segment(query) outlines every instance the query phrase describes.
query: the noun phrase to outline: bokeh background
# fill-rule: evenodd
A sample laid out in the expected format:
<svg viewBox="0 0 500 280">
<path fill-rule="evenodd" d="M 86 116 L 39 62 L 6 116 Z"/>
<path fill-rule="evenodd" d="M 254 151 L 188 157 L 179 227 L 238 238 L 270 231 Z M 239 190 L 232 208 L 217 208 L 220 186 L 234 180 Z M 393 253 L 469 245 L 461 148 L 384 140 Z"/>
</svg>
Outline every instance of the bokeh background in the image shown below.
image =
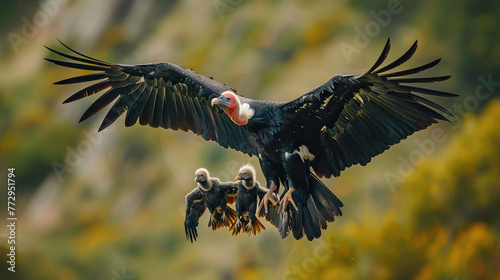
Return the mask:
<svg viewBox="0 0 500 280">
<path fill-rule="evenodd" d="M 24 0 L 3 2 L 0 11 L 0 134 L 0 179 L 7 182 L 7 168 L 15 167 L 17 224 L 16 249 L 16 273 L 7 272 L 7 190 L 0 191 L 0 217 L 1 279 L 391 279 L 500 279 L 500 57 L 500 2 L 453 0 L 395 1 L 291 1 L 245 0 L 119 1 Z M 232 180 L 243 163 L 258 164 L 257 160 L 203 141 L 191 133 L 169 131 L 139 126 L 125 128 L 121 117 L 113 126 L 98 134 L 97 128 L 104 115 L 100 114 L 79 125 L 79 117 L 95 97 L 64 105 L 61 101 L 82 87 L 51 85 L 55 81 L 85 73 L 55 66 L 42 59 L 52 56 L 42 45 L 62 50 L 56 39 L 99 59 L 129 64 L 165 61 L 176 63 L 227 84 L 246 97 L 283 101 L 291 99 L 324 82 L 335 74 L 363 73 L 374 63 L 389 36 L 393 42 L 389 60 L 397 58 L 418 38 L 420 48 L 407 66 L 416 66 L 442 56 L 443 62 L 428 75 L 453 75 L 452 79 L 431 87 L 461 94 L 458 98 L 434 98 L 452 110 L 458 118 L 449 123 L 440 123 L 414 135 L 373 160 L 366 166 L 352 166 L 339 177 L 323 181 L 345 204 L 343 216 L 328 226 L 320 240 L 280 239 L 278 231 L 265 221 L 266 230 L 257 236 L 233 236 L 226 230 L 211 231 L 207 226 L 208 215 L 202 216 L 197 243 L 189 244 L 184 235 L 184 195 L 194 188 L 193 175 L 196 168 L 205 167 L 222 180 Z"/>
</svg>

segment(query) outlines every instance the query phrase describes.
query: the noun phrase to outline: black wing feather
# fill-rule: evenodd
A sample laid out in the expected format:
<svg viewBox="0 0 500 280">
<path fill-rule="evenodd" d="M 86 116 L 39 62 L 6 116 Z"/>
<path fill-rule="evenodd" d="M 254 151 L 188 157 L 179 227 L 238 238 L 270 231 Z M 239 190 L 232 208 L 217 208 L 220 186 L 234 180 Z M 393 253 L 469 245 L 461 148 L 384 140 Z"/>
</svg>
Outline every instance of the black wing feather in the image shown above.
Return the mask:
<svg viewBox="0 0 500 280">
<path fill-rule="evenodd" d="M 109 80 L 105 80 L 92 85 L 85 88 L 77 92 L 65 100 L 63 103 L 68 103 L 95 94 L 95 93 L 103 90 L 111 86 L 111 82 Z"/>
<path fill-rule="evenodd" d="M 93 73 L 95 74 L 91 74 L 79 76 L 62 80 L 54 83 L 55 85 L 64 84 L 82 83 L 83 82 L 93 81 L 107 78 L 107 75 L 102 73 Z"/>
<path fill-rule="evenodd" d="M 120 92 L 119 91 L 123 89 L 121 88 L 117 89 L 112 89 L 108 91 L 99 97 L 84 113 L 80 119 L 79 122 L 81 122 L 89 118 L 108 105 L 112 102 L 119 96 Z"/>
<path fill-rule="evenodd" d="M 146 87 L 144 92 L 140 95 L 132 106 L 130 110 L 127 110 L 127 116 L 126 114 L 125 124 L 127 127 L 135 124 L 139 118 L 140 115 L 143 111 L 147 101 L 151 93 L 152 89 L 151 87 Z"/>
<path fill-rule="evenodd" d="M 390 39 L 388 39 L 384 48 L 381 54 L 375 63 L 365 74 L 361 75 L 361 77 L 366 76 L 366 75 L 371 73 L 383 63 L 387 57 L 390 50 L 391 44 Z"/>
<path fill-rule="evenodd" d="M 137 99 L 145 89 L 145 83 L 140 83 L 142 84 L 137 84 L 131 85 L 130 92 L 129 94 L 120 96 L 117 102 L 115 102 L 104 118 L 103 122 L 99 128 L 99 132 L 100 131 L 106 128 L 111 124 L 122 114 L 130 108 L 130 107 Z"/>
<path fill-rule="evenodd" d="M 374 71 L 380 64 L 376 67 L 371 69 L 373 71 L 368 71 L 368 73 L 376 74 L 388 71 L 399 66 L 407 61 L 412 57 L 416 50 L 418 46 L 418 41 L 415 41 L 414 43 L 407 52 L 393 62 L 389 64 L 388 65 L 378 69 L 379 70 Z"/>
<path fill-rule="evenodd" d="M 57 51 L 46 46 L 44 46 L 44 47 L 53 52 L 59 55 L 76 61 L 92 64 L 98 65 L 105 66 L 107 67 L 112 65 L 112 64 L 104 62 L 89 58 L 83 58 L 70 55 Z M 74 52 L 73 50 L 67 47 L 70 50 Z M 80 55 L 82 54 L 76 53 Z"/>
<path fill-rule="evenodd" d="M 156 98 L 157 93 L 158 95 L 158 88 L 152 88 L 152 90 L 144 107 L 140 115 L 139 121 L 141 125 L 147 125 L 152 121 L 155 104 Z"/>
<path fill-rule="evenodd" d="M 71 68 L 86 70 L 97 71 L 104 71 L 108 69 L 107 67 L 103 67 L 92 65 L 76 63 L 62 61 L 46 58 L 44 59 L 55 64 L 66 67 Z"/>
<path fill-rule="evenodd" d="M 390 41 L 387 42 L 382 53 L 373 66 L 364 75 L 335 76 L 324 84 L 281 107 L 286 114 L 293 114 L 301 116 L 300 120 L 315 131 L 308 131 L 307 134 L 317 134 L 319 145 L 312 143 L 305 144 L 312 149 L 313 154 L 319 155 L 312 161 L 312 166 L 318 176 L 338 176 L 342 170 L 355 164 L 365 165 L 374 157 L 415 132 L 423 129 L 440 120 L 448 120 L 445 116 L 454 117 L 453 113 L 440 105 L 417 94 L 422 94 L 445 97 L 452 97 L 458 95 L 441 91 L 414 86 L 407 84 L 438 82 L 446 80 L 451 76 L 405 78 L 400 77 L 421 72 L 438 65 L 440 58 L 424 65 L 410 69 L 386 74 L 385 72 L 401 65 L 410 59 L 417 49 L 417 41 L 412 45 L 410 49 L 392 63 L 380 68 L 388 54 L 390 47 Z"/>
<path fill-rule="evenodd" d="M 230 147 L 251 155 L 257 154 L 257 146 L 250 143 L 241 144 L 255 138 L 253 131 L 246 127 L 241 127 L 232 122 L 226 114 L 217 106 L 212 107 L 209 101 L 219 96 L 222 92 L 232 90 L 223 84 L 171 63 L 161 63 L 137 65 L 130 65 L 116 64 L 98 60 L 82 54 L 60 43 L 74 54 L 68 54 L 46 47 L 50 51 L 72 61 L 64 61 L 48 58 L 46 60 L 55 64 L 65 67 L 99 72 L 62 80 L 54 84 L 69 84 L 98 81 L 94 84 L 88 86 L 69 97 L 64 103 L 71 102 L 98 93 L 108 88 L 85 112 L 80 121 L 87 119 L 117 99 L 104 119 L 99 129 L 104 129 L 110 125 L 121 115 L 126 111 L 125 126 L 131 126 L 139 120 L 139 124 L 173 129 L 190 130 L 205 139 L 214 141 L 225 147 Z"/>
<path fill-rule="evenodd" d="M 406 70 L 392 73 L 379 75 L 382 77 L 386 77 L 387 78 L 391 77 L 404 76 L 418 73 L 431 68 L 437 65 L 441 60 L 442 59 L 437 59 L 427 64 L 421 66 Z"/>
<path fill-rule="evenodd" d="M 186 237 L 192 243 L 197 240 L 198 235 L 197 231 L 197 227 L 199 224 L 199 219 L 205 211 L 206 207 L 204 201 L 204 196 L 202 192 L 199 188 L 196 188 L 188 194 L 187 194 L 185 199 L 186 201 L 186 207 L 185 222 L 184 222 Z"/>
</svg>

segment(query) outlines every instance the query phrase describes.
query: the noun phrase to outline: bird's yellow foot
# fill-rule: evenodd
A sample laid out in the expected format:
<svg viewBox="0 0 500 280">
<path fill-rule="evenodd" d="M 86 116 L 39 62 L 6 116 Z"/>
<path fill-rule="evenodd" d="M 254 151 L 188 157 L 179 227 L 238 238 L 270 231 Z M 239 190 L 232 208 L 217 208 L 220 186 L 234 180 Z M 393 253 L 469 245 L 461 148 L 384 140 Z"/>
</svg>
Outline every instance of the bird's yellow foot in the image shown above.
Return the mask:
<svg viewBox="0 0 500 280">
<path fill-rule="evenodd" d="M 249 220 L 246 225 L 245 228 L 245 232 L 251 233 L 252 229 L 252 220 Z"/>
<path fill-rule="evenodd" d="M 241 231 L 242 223 L 241 219 L 239 218 L 237 218 L 237 219 L 230 228 L 229 230 L 232 231 L 232 235 L 236 235 Z"/>
</svg>

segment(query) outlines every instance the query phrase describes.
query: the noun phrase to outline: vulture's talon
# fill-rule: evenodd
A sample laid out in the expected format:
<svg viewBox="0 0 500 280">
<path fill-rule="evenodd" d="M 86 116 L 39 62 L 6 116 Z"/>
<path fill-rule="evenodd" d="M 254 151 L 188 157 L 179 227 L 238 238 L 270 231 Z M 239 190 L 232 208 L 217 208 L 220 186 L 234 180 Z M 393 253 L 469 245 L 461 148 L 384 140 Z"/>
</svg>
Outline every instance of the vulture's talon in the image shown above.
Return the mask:
<svg viewBox="0 0 500 280">
<path fill-rule="evenodd" d="M 263 206 L 265 210 L 265 214 L 268 214 L 268 203 L 271 202 L 273 206 L 275 206 L 279 203 L 273 199 L 273 192 L 275 191 L 270 189 L 263 197 L 260 202 L 259 209 L 258 207 L 258 212 L 260 212 Z"/>
<path fill-rule="evenodd" d="M 242 222 L 240 218 L 238 218 L 235 223 L 235 224 L 234 228 L 237 229 L 241 228 L 242 224 Z"/>
<path fill-rule="evenodd" d="M 283 197 L 281 201 L 280 202 L 280 210 L 283 212 L 285 212 L 286 208 L 288 205 L 288 203 L 292 203 L 290 204 L 294 207 L 295 211 L 298 211 L 298 208 L 295 203 L 292 197 L 292 193 L 296 190 L 293 187 L 289 189 Z"/>
<path fill-rule="evenodd" d="M 252 221 L 250 220 L 245 227 L 245 232 L 251 232 L 252 228 Z"/>
</svg>

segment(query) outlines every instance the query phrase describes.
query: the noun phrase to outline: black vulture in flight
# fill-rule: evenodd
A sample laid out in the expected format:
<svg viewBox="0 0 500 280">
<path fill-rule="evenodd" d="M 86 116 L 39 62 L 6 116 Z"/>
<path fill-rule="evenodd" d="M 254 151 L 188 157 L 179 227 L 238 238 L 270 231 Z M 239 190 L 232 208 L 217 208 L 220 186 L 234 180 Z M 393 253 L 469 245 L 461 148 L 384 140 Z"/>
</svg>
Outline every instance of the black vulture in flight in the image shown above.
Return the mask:
<svg viewBox="0 0 500 280">
<path fill-rule="evenodd" d="M 346 168 L 356 164 L 365 165 L 374 157 L 413 133 L 454 115 L 449 110 L 419 94 L 448 97 L 457 95 L 412 85 L 416 83 L 428 83 L 446 80 L 451 76 L 427 77 L 405 77 L 431 68 L 440 63 L 439 59 L 415 68 L 387 72 L 406 62 L 416 52 L 417 42 L 399 58 L 385 66 L 381 67 L 389 52 L 390 44 L 388 40 L 379 58 L 369 70 L 360 75 L 336 75 L 318 87 L 289 102 L 275 102 L 249 99 L 236 94 L 234 90 L 212 79 L 171 63 L 159 63 L 136 65 L 115 64 L 95 59 L 65 47 L 74 54 L 67 54 L 48 48 L 53 52 L 71 61 L 50 59 L 46 60 L 61 66 L 92 71 L 95 73 L 62 80 L 55 84 L 93 83 L 69 97 L 64 104 L 98 93 L 102 93 L 84 113 L 80 121 L 85 120 L 113 102 L 99 129 L 105 129 L 126 111 L 125 126 L 132 126 L 138 121 L 142 125 L 177 130 L 191 131 L 205 139 L 214 141 L 225 148 L 231 148 L 258 158 L 269 190 L 259 205 L 267 211 L 269 203 L 276 205 L 272 195 L 282 183 L 285 188 L 281 201 L 283 222 L 282 237 L 291 231 L 297 240 L 305 235 L 310 240 L 319 237 L 326 224 L 342 213 L 339 208 L 344 205 L 317 177 L 338 176 Z"/>
</svg>

